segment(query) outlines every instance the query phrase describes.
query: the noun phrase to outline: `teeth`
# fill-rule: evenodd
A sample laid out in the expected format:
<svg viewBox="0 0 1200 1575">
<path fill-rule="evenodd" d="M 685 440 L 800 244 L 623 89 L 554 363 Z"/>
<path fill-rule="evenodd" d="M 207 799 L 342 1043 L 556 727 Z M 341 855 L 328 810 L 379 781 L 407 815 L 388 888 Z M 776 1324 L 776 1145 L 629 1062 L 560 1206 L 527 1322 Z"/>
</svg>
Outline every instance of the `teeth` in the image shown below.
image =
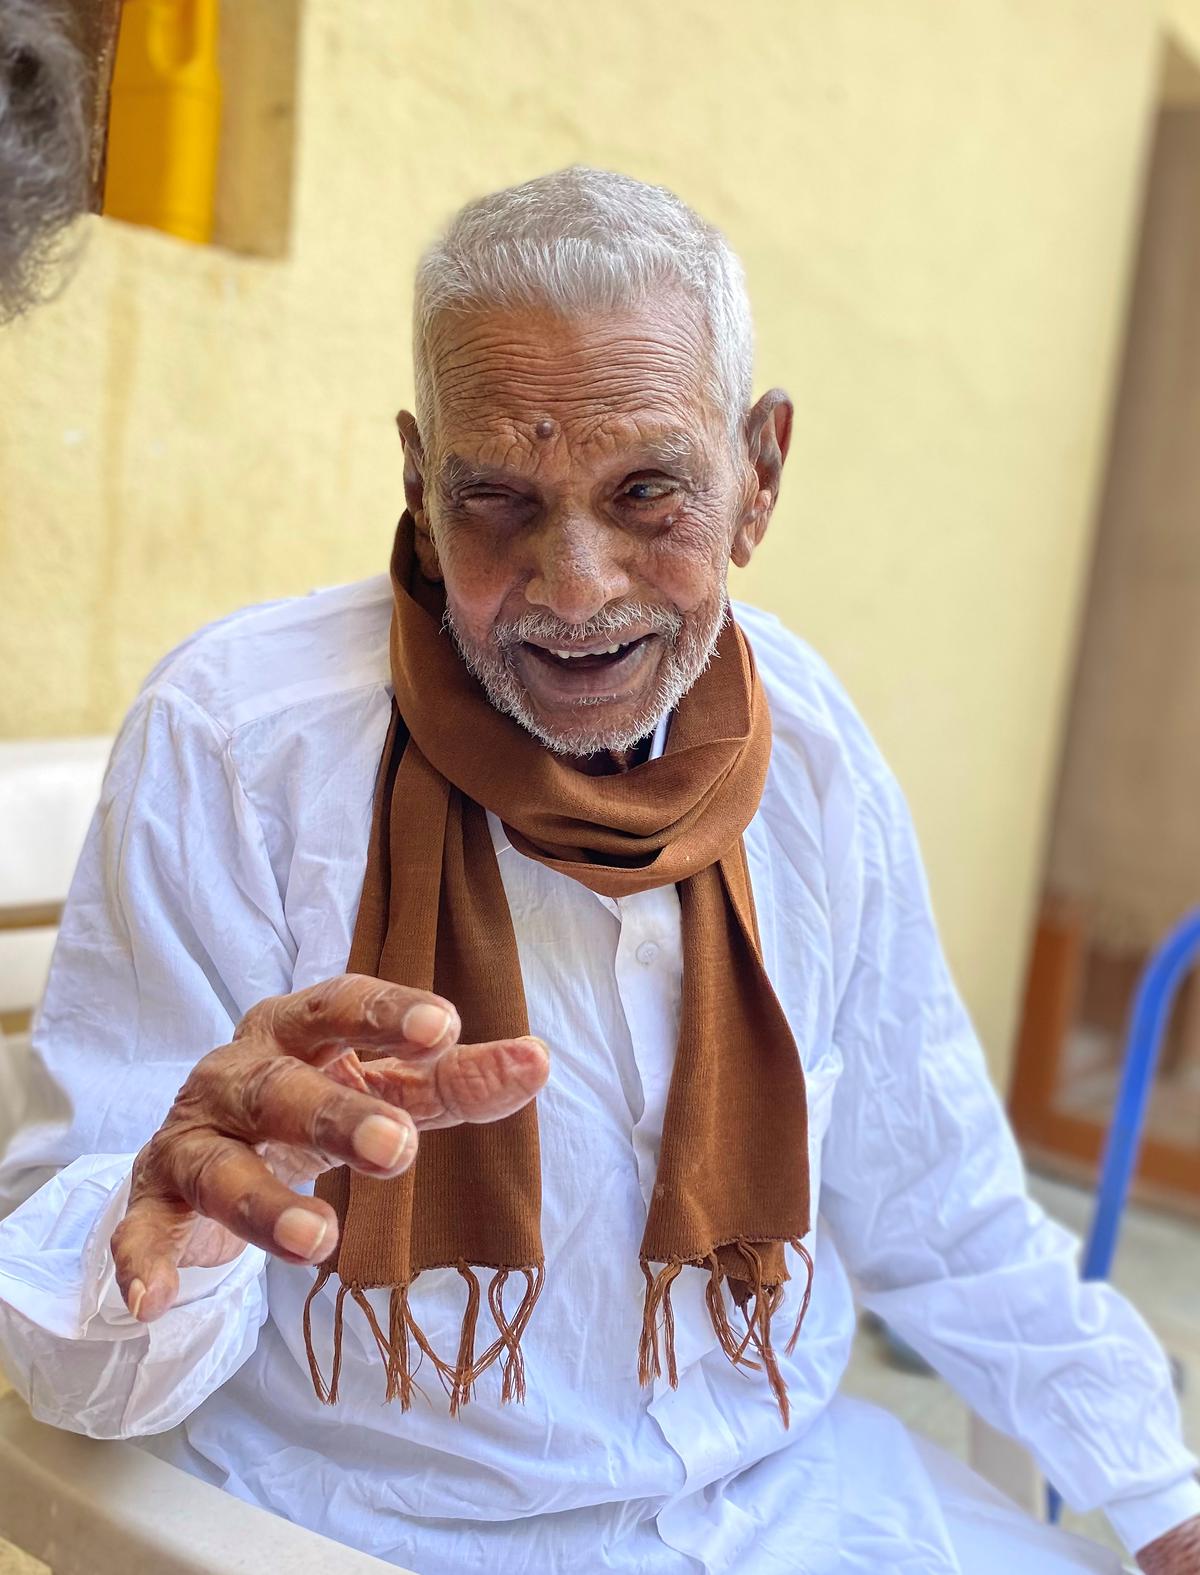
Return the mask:
<svg viewBox="0 0 1200 1575">
<path fill-rule="evenodd" d="M 588 651 L 551 650 L 550 654 L 561 660 L 568 660 L 577 659 L 587 656 L 593 656 L 607 654 L 615 654 L 622 650 L 628 642 L 621 644 L 614 644 L 604 648 Z"/>
</svg>

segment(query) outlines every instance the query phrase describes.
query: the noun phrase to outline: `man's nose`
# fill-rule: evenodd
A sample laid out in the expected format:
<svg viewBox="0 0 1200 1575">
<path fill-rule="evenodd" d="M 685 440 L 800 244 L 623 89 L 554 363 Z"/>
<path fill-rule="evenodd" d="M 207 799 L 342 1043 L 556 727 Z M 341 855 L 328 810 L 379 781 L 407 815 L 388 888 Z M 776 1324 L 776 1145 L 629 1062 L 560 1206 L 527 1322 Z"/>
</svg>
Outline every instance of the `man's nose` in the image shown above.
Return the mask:
<svg viewBox="0 0 1200 1575">
<path fill-rule="evenodd" d="M 566 622 L 585 623 L 609 603 L 629 593 L 631 583 L 619 556 L 618 532 L 584 516 L 560 517 L 547 523 L 531 540 L 534 558 L 532 573 L 525 588 L 525 598 L 532 606 L 543 607 Z"/>
</svg>

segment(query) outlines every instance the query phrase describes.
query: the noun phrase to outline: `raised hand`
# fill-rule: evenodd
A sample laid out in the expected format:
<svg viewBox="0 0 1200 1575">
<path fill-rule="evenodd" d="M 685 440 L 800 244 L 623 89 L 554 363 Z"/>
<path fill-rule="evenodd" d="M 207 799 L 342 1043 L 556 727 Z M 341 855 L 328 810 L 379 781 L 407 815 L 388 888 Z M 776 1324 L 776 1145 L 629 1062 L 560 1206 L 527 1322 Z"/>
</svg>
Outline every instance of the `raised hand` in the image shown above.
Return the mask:
<svg viewBox="0 0 1200 1575">
<path fill-rule="evenodd" d="M 342 975 L 293 994 L 267 999 L 247 1012 L 230 1043 L 204 1056 L 188 1076 L 162 1125 L 135 1159 L 128 1208 L 111 1241 L 118 1283 L 132 1315 L 145 1323 L 167 1311 L 178 1292 L 178 1268 L 229 1262 L 250 1242 L 292 1263 L 320 1263 L 337 1245 L 337 1220 L 329 1204 L 290 1189 L 342 1163 L 365 1175 L 387 1179 L 404 1172 L 416 1157 L 419 1129 L 500 1119 L 523 1107 L 544 1086 L 549 1068 L 547 1048 L 533 1037 L 462 1046 L 455 1007 L 441 996 L 359 975 Z M 387 1051 L 381 1058 L 361 1063 L 355 1047 Z"/>
</svg>

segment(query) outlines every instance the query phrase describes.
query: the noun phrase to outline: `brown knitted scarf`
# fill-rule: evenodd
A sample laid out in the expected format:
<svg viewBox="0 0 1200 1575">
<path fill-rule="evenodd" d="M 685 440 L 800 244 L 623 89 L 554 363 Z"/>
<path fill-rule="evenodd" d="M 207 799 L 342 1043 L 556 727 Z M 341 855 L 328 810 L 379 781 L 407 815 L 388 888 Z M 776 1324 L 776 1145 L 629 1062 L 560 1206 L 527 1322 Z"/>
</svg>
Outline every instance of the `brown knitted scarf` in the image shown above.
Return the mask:
<svg viewBox="0 0 1200 1575">
<path fill-rule="evenodd" d="M 412 519 L 404 515 L 394 545 L 391 658 L 396 704 L 379 771 L 366 875 L 347 969 L 438 992 L 457 1005 L 467 1043 L 529 1033 L 517 948 L 485 811 L 494 811 L 519 851 L 611 898 L 674 883 L 681 901 L 683 956 L 681 1020 L 654 1192 L 639 1256 L 647 1287 L 638 1367 L 642 1384 L 663 1372 L 676 1384 L 671 1285 L 685 1264 L 707 1271 L 706 1301 L 720 1345 L 734 1365 L 764 1369 L 786 1424 L 789 1404 L 772 1345 L 771 1320 L 784 1294 L 786 1243 L 802 1255 L 811 1285 L 812 1262 L 801 1242 L 810 1224 L 805 1087 L 798 1049 L 763 967 L 742 833 L 758 806 L 771 750 L 770 716 L 748 644 L 732 620 L 721 632 L 716 658 L 673 715 L 665 755 L 617 775 L 582 775 L 490 706 L 441 626 L 441 594 L 418 574 Z M 342 1226 L 337 1251 L 321 1268 L 305 1308 L 305 1337 L 317 1394 L 332 1404 L 337 1397 L 344 1301 L 349 1294 L 366 1316 L 387 1371 L 387 1397 L 411 1404 L 414 1346 L 435 1367 L 456 1414 L 485 1368 L 503 1363 L 502 1399 L 525 1394 L 521 1338 L 543 1283 L 537 1102 L 503 1121 L 424 1132 L 414 1167 L 397 1179 L 379 1182 L 342 1168 L 321 1177 L 316 1192 L 332 1204 Z M 458 1352 L 445 1357 L 432 1349 L 414 1311 L 412 1285 L 423 1269 L 456 1267 L 467 1291 Z M 326 1386 L 312 1347 L 312 1297 L 337 1273 L 333 1372 Z M 474 1347 L 481 1296 L 477 1267 L 493 1270 L 487 1296 L 498 1336 L 479 1354 Z M 386 1332 L 364 1292 L 391 1288 Z M 515 1311 L 504 1308 L 505 1283 L 515 1273 L 525 1282 Z M 726 1303 L 726 1287 L 745 1323 L 736 1327 Z M 592 1243 L 599 1273 L 608 1244 Z"/>
</svg>

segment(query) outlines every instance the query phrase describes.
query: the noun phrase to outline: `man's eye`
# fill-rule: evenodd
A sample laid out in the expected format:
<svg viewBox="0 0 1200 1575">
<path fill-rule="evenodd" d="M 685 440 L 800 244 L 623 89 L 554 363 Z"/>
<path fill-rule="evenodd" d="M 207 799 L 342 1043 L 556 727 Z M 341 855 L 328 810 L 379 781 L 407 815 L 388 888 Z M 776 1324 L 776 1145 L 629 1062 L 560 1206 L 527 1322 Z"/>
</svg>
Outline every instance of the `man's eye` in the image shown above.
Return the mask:
<svg viewBox="0 0 1200 1575">
<path fill-rule="evenodd" d="M 497 488 L 481 488 L 465 492 L 460 494 L 460 500 L 466 504 L 505 504 L 517 501 L 517 495 L 507 489 Z"/>
<path fill-rule="evenodd" d="M 674 483 L 665 479 L 648 479 L 631 482 L 624 489 L 621 496 L 634 503 L 648 503 L 660 501 L 669 496 L 676 490 Z"/>
</svg>

